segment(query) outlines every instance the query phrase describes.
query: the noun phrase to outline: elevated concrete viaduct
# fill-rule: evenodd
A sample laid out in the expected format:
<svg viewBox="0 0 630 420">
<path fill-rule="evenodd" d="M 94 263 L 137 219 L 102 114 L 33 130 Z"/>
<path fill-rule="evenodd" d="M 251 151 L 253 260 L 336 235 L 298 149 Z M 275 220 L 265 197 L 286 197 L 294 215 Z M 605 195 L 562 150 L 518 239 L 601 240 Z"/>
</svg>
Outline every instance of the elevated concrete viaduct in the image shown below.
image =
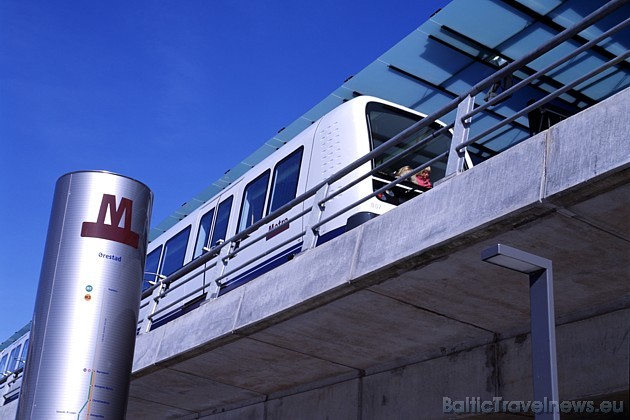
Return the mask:
<svg viewBox="0 0 630 420">
<path fill-rule="evenodd" d="M 393 419 L 469 417 L 462 414 L 444 413 L 443 401 L 473 399 L 532 400 L 528 277 L 480 261 L 480 250 L 500 242 L 553 260 L 554 270 L 560 400 L 608 400 L 623 404 L 624 413 L 608 414 L 620 418 L 628 414 L 630 295 L 629 243 L 630 139 L 628 132 L 630 90 L 626 90 L 463 173 L 441 183 L 428 192 L 326 244 L 305 253 L 277 269 L 137 339 L 128 412 L 128 419 Z M 505 412 L 495 418 L 522 418 Z M 584 413 L 562 418 L 585 418 Z"/>
</svg>

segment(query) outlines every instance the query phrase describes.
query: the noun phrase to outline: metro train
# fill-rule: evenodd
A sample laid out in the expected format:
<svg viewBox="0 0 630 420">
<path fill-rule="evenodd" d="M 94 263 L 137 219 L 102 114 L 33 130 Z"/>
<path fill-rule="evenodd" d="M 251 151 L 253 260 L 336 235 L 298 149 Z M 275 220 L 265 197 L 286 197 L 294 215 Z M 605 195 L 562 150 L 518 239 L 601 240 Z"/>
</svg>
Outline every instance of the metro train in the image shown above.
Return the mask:
<svg viewBox="0 0 630 420">
<path fill-rule="evenodd" d="M 310 209 L 319 196 L 310 196 L 235 242 L 233 238 L 311 189 L 426 116 L 418 112 L 375 97 L 360 96 L 342 104 L 321 118 L 216 195 L 181 220 L 149 244 L 138 327 L 138 333 L 155 329 L 195 308 L 205 300 L 228 292 L 288 261 L 305 249 L 305 231 L 313 219 Z M 431 182 L 444 177 L 446 166 L 445 152 L 450 149 L 451 133 L 442 122 L 434 122 L 401 143 L 370 160 L 328 186 L 327 196 L 338 193 L 321 208 L 320 220 L 326 220 L 329 215 L 339 215 L 319 225 L 314 246 L 324 243 L 365 221 L 427 191 L 427 187 L 399 177 L 401 168 L 408 166 L 414 168 L 431 163 Z M 19 397 L 29 343 L 30 323 L 0 345 L 0 413 Z M 209 259 L 206 263 L 170 284 L 156 305 L 155 298 L 161 284 L 171 275 L 202 257 Z M 235 269 L 219 276 L 215 268 L 207 269 L 223 257 Z M 230 244 L 228 258 L 218 251 L 223 245 Z M 429 138 L 428 142 L 412 152 L 404 152 L 420 142 L 424 143 Z M 217 277 L 221 284 L 213 295 L 207 292 L 216 287 Z M 383 189 L 387 185 L 397 180 L 398 184 Z M 160 313 L 156 309 L 168 307 Z"/>
<path fill-rule="evenodd" d="M 23 372 L 29 345 L 30 330 L 31 324 L 29 323 L 7 340 L 0 344 L 0 418 L 3 418 L 3 407 L 18 399 L 22 381 Z"/>
<path fill-rule="evenodd" d="M 195 308 L 203 301 L 210 298 L 217 275 L 225 272 L 207 266 L 214 261 L 219 265 L 219 249 L 222 244 L 363 156 L 427 115 L 375 97 L 359 96 L 340 105 L 322 117 L 215 196 L 181 220 L 149 244 L 138 332 L 149 331 Z M 442 122 L 434 122 L 415 135 L 362 165 L 329 186 L 328 195 L 344 190 L 323 206 L 320 220 L 339 212 L 340 216 L 319 226 L 316 245 L 320 245 L 365 221 L 389 210 L 427 190 L 407 179 L 345 211 L 348 205 L 375 192 L 396 179 L 396 171 L 405 166 L 417 168 L 449 150 L 452 135 Z M 232 252 L 224 261 L 237 268 L 221 278 L 217 295 L 223 294 L 290 260 L 304 249 L 304 231 L 312 216 L 306 212 L 313 204 L 314 197 L 310 197 L 232 244 Z M 209 252 L 214 255 L 206 265 L 173 282 L 156 306 L 156 289 L 164 279 Z M 446 159 L 431 163 L 431 178 L 433 182 L 445 175 Z M 418 150 L 396 157 L 403 150 L 428 137 L 434 137 Z M 345 186 L 378 166 L 379 170 L 344 191 Z M 160 307 L 169 309 L 148 315 Z"/>
</svg>

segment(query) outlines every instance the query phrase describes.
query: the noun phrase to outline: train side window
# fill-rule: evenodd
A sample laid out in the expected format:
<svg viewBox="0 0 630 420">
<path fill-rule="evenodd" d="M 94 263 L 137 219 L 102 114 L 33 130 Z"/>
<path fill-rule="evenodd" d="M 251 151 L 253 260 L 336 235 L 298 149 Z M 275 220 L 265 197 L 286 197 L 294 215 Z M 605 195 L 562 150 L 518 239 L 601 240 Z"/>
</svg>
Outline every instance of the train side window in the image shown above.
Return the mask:
<svg viewBox="0 0 630 420">
<path fill-rule="evenodd" d="M 421 119 L 421 117 L 380 103 L 370 102 L 366 108 L 368 120 L 370 137 L 373 150 L 406 129 Z M 392 156 L 399 153 L 404 149 L 416 143 L 423 138 L 429 135 L 434 131 L 430 127 L 426 127 L 421 131 L 415 134 L 405 141 L 397 146 L 385 152 L 373 160 L 375 166 L 385 161 L 391 160 Z M 404 165 L 415 167 L 422 163 L 422 156 L 417 154 L 412 154 L 405 157 L 404 163 L 399 160 L 392 161 L 391 166 L 385 170 L 390 174 L 392 174 Z"/>
<path fill-rule="evenodd" d="M 207 246 L 211 235 L 212 223 L 214 218 L 215 208 L 213 207 L 212 209 L 203 215 L 200 222 L 198 234 L 194 252 L 193 259 L 198 257 L 205 252 L 203 248 Z"/>
<path fill-rule="evenodd" d="M 10 354 L 7 367 L 7 372 L 15 372 L 17 366 L 21 348 L 21 345 L 16 346 L 18 347 L 13 348 Z"/>
<path fill-rule="evenodd" d="M 247 185 L 245 189 L 238 226 L 238 232 L 240 232 L 253 224 L 262 218 L 264 209 L 265 199 L 269 177 L 269 169 L 262 174 Z"/>
<path fill-rule="evenodd" d="M 211 248 L 217 245 L 218 240 L 225 240 L 226 238 L 229 219 L 230 214 L 233 201 L 233 196 L 230 197 L 221 202 L 218 208 L 217 212 L 217 216 L 212 237 L 212 240 L 209 247 Z"/>
<path fill-rule="evenodd" d="M 142 291 L 148 289 L 151 285 L 152 282 L 154 285 L 157 280 L 157 273 L 158 273 L 160 257 L 161 257 L 162 245 L 157 248 L 150 253 L 149 253 L 146 259 L 145 266 L 145 270 Z"/>
<path fill-rule="evenodd" d="M 5 354 L 0 360 L 0 377 L 5 371 L 5 370 L 8 358 L 8 354 Z"/>
<path fill-rule="evenodd" d="M 184 229 L 167 241 L 165 245 L 163 261 L 160 273 L 165 276 L 168 276 L 176 271 L 183 266 L 186 252 L 186 248 L 188 241 L 191 227 L 190 225 Z"/>
<path fill-rule="evenodd" d="M 434 132 L 440 130 L 443 126 L 435 122 L 415 133 L 404 141 L 375 159 L 373 164 L 377 165 L 385 161 L 391 161 L 388 171 L 391 175 L 406 164 L 414 168 L 442 153 L 450 148 L 451 137 L 449 132 L 445 132 L 434 138 L 427 144 L 401 158 L 390 160 L 393 156 L 405 149 L 434 135 Z M 366 109 L 368 120 L 369 132 L 373 150 L 376 148 L 422 119 L 422 117 L 382 104 L 372 102 L 367 105 Z"/>
<path fill-rule="evenodd" d="M 276 166 L 274 172 L 267 214 L 271 213 L 292 200 L 296 197 L 301 161 L 302 159 L 303 147 L 301 147 L 279 162 Z"/>
<path fill-rule="evenodd" d="M 387 191 L 378 195 L 378 199 L 394 205 L 400 204 L 431 188 L 431 183 L 443 177 L 446 164 L 446 160 L 441 160 L 433 164 L 431 169 L 432 173 L 429 179 L 420 177 L 413 173 L 413 168 L 417 168 L 441 154 L 449 150 L 451 142 L 450 132 L 445 131 L 436 136 L 437 131 L 443 130 L 444 126 L 438 122 L 433 122 L 395 146 L 375 157 L 373 161 L 373 167 L 379 166 L 380 170 L 374 174 L 373 183 L 374 190 L 380 189 L 385 185 L 403 175 L 409 175 L 406 179 Z M 374 102 L 369 102 L 366 107 L 368 128 L 372 150 L 377 148 L 398 134 L 422 119 L 422 117 L 387 105 Z"/>
<path fill-rule="evenodd" d="M 29 340 L 31 339 L 26 339 L 22 350 L 18 365 L 18 369 L 24 367 L 26 361 L 27 353 L 29 345 Z"/>
</svg>

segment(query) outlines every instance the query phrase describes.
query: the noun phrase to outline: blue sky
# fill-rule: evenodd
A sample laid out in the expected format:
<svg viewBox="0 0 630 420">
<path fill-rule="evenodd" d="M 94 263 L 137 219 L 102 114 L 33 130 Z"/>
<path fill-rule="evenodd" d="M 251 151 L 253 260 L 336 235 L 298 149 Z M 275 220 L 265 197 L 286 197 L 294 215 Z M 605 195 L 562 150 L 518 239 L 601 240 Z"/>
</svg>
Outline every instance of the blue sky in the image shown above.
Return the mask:
<svg viewBox="0 0 630 420">
<path fill-rule="evenodd" d="M 315 2 L 287 1 L 188 0 L 174 1 L 46 1 L 0 0 L 0 219 L 3 225 L 0 246 L 0 342 L 31 320 L 39 277 L 55 182 L 66 173 L 78 170 L 106 170 L 133 177 L 147 184 L 155 193 L 152 227 L 207 186 L 314 105 L 428 19 L 432 13 L 447 4 L 449 0 L 322 0 Z"/>
</svg>

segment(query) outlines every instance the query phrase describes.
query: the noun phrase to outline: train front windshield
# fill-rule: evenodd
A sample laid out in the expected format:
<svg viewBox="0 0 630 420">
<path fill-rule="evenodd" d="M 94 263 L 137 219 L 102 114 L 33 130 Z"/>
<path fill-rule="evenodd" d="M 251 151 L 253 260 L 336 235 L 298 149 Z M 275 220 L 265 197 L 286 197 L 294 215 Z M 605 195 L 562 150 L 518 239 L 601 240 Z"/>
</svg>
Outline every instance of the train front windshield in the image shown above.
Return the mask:
<svg viewBox="0 0 630 420">
<path fill-rule="evenodd" d="M 434 123 L 416 133 L 408 139 L 378 156 L 373 161 L 374 168 L 382 164 L 382 168 L 375 174 L 373 183 L 375 190 L 401 176 L 409 175 L 409 172 L 446 151 L 450 148 L 451 137 L 448 131 L 437 136 L 423 145 L 413 148 L 417 144 L 431 135 L 442 127 L 439 123 Z M 417 122 L 421 117 L 384 104 L 371 102 L 367 106 L 366 111 L 372 150 L 376 148 Z M 382 200 L 394 204 L 399 204 L 431 188 L 433 183 L 444 176 L 446 165 L 446 158 L 432 164 L 427 178 L 421 181 L 419 173 L 414 173 L 394 188 L 377 197 Z M 408 152 L 402 153 L 410 148 Z"/>
</svg>

